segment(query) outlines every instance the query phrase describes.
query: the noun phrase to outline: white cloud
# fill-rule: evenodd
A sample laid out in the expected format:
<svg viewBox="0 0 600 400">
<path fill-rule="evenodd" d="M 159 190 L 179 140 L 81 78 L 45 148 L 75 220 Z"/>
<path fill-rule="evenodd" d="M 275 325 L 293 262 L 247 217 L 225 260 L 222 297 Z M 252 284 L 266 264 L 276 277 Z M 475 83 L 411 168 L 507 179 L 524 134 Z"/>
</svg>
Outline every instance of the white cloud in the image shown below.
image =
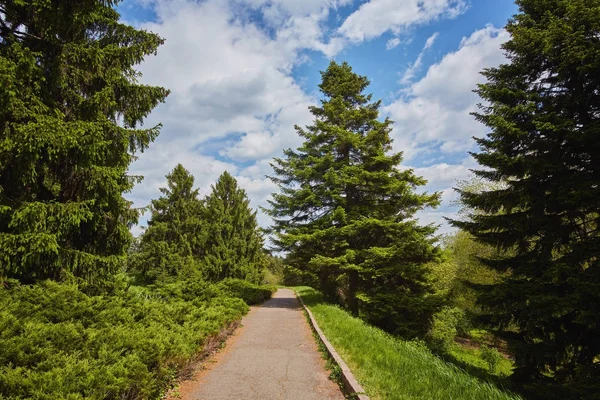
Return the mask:
<svg viewBox="0 0 600 400">
<path fill-rule="evenodd" d="M 405 85 L 410 83 L 414 78 L 417 72 L 421 69 L 422 65 L 422 61 L 426 51 L 430 49 L 433 45 L 439 33 L 437 31 L 427 39 L 425 44 L 422 50 L 419 54 L 417 58 L 404 72 L 402 77 L 398 83 Z"/>
<path fill-rule="evenodd" d="M 419 223 L 423 225 L 434 224 L 439 226 L 438 230 L 436 231 L 436 235 L 441 235 L 450 233 L 457 230 L 449 225 L 444 218 L 449 218 L 453 219 L 457 218 L 458 214 L 452 211 L 436 211 L 421 211 L 416 214 L 416 216 L 419 220 Z"/>
<path fill-rule="evenodd" d="M 155 57 L 151 57 L 140 66 L 143 83 L 165 86 L 172 91 L 165 104 L 156 108 L 148 119 L 146 126 L 162 122 L 164 127 L 158 139 L 131 167 L 131 173 L 145 176 L 144 182 L 138 185 L 128 196 L 138 207 L 148 204 L 151 198 L 159 197 L 158 188 L 164 185 L 166 174 L 178 163 L 182 163 L 196 178 L 196 183 L 203 193 L 208 193 L 210 186 L 223 171 L 227 170 L 233 174 L 239 173 L 236 162 L 269 159 L 283 148 L 298 146 L 299 140 L 292 125 L 309 123 L 312 118 L 307 108 L 316 100 L 304 93 L 291 76 L 291 69 L 298 61 L 302 38 L 292 35 L 270 35 L 253 23 L 245 20 L 226 2 L 211 0 L 200 3 L 190 0 L 158 0 L 153 3 L 159 21 L 143 24 L 142 28 L 155 32 L 167 40 Z M 269 186 L 264 182 L 264 177 L 252 177 L 245 172 L 237 176 L 251 195 L 254 206 L 265 200 L 264 192 Z M 215 150 L 203 151 L 209 139 L 219 140 L 223 145 Z M 219 153 L 224 159 L 205 155 Z M 289 9 L 302 14 L 302 9 Z M 282 25 L 283 30 L 290 28 Z"/>
<path fill-rule="evenodd" d="M 465 11 L 466 7 L 466 0 L 370 0 L 362 5 L 346 19 L 338 30 L 339 34 L 354 42 L 360 42 L 377 37 L 390 30 L 397 35 L 403 33 L 411 27 L 426 24 L 441 18 L 453 18 Z"/>
<path fill-rule="evenodd" d="M 463 1 L 437 0 L 394 2 L 374 0 L 364 4 L 344 22 L 338 33 L 329 36 L 324 25 L 333 9 L 348 4 L 349 0 L 310 0 L 298 1 L 276 0 L 144 0 L 152 3 L 158 16 L 158 22 L 143 24 L 143 28 L 157 33 L 166 39 L 157 56 L 149 58 L 140 68 L 144 83 L 164 86 L 172 90 L 167 102 L 156 109 L 148 119 L 147 126 L 161 121 L 164 127 L 160 137 L 132 166 L 131 173 L 145 175 L 145 180 L 127 196 L 140 208 L 159 195 L 158 188 L 165 185 L 165 175 L 179 162 L 192 172 L 203 194 L 208 194 L 211 185 L 224 170 L 231 172 L 251 198 L 253 207 L 264 205 L 276 186 L 264 176 L 272 173 L 269 162 L 285 148 L 295 148 L 302 142 L 293 129 L 294 124 L 307 125 L 313 120 L 307 108 L 317 100 L 306 94 L 291 76 L 292 68 L 302 62 L 301 49 L 313 49 L 328 55 L 335 54 L 351 41 L 356 41 L 359 29 L 363 32 L 362 40 L 374 37 L 388 30 L 398 34 L 411 27 L 459 12 Z M 396 122 L 394 149 L 404 150 L 407 161 L 420 153 L 431 151 L 431 144 L 437 144 L 447 153 L 468 147 L 466 139 L 482 129 L 468 114 L 477 99 L 470 92 L 480 80 L 477 71 L 503 60 L 498 45 L 507 37 L 505 32 L 489 27 L 463 39 L 458 50 L 428 69 L 426 77 L 406 88 L 405 96 L 383 109 Z M 442 190 L 444 205 L 452 198 L 452 180 L 463 176 L 466 166 L 441 163 L 415 171 L 430 180 L 427 190 Z M 376 7 L 383 19 L 381 29 L 374 29 L 364 17 L 373 11 L 370 7 Z M 242 4 L 262 14 L 269 27 L 265 28 L 244 14 Z M 424 221 L 442 214 L 443 210 L 423 214 Z M 432 47 L 437 36 L 433 35 L 425 43 L 423 52 Z M 264 227 L 271 221 L 259 212 L 259 221 Z M 388 42 L 388 49 L 397 46 L 402 39 L 396 38 Z M 401 15 L 395 15 L 387 3 L 394 3 Z M 422 56 L 412 66 L 422 68 Z"/>
<path fill-rule="evenodd" d="M 490 26 L 475 32 L 468 38 L 463 38 L 457 51 L 446 55 L 439 63 L 430 66 L 425 77 L 408 87 L 401 98 L 382 108 L 384 112 L 397 122 L 393 134 L 397 147 L 405 152 L 405 159 L 409 160 L 419 154 L 428 152 L 437 146 L 444 153 L 450 153 L 472 149 L 473 143 L 471 136 L 479 136 L 485 133 L 485 128 L 470 115 L 480 101 L 477 95 L 471 91 L 485 79 L 478 73 L 487 67 L 498 65 L 506 60 L 500 47 L 510 36 L 505 30 Z"/>
<path fill-rule="evenodd" d="M 246 5 L 261 13 L 265 24 L 276 31 L 277 40 L 292 48 L 304 48 L 319 51 L 329 57 L 333 57 L 346 45 L 345 41 L 340 38 L 326 38 L 326 30 L 325 23 L 331 11 L 350 4 L 352 0 L 231 0 L 235 6 Z"/>
<path fill-rule="evenodd" d="M 458 199 L 458 194 L 454 189 L 457 181 L 468 179 L 472 175 L 469 169 L 474 166 L 474 161 L 471 156 L 463 160 L 458 164 L 441 163 L 426 167 L 413 168 L 416 175 L 424 177 L 428 181 L 426 186 L 423 189 L 429 192 L 439 192 L 441 195 L 441 204 L 439 208 L 434 210 L 430 209 L 421 211 L 416 214 L 421 224 L 426 224 L 433 223 L 440 226 L 436 234 L 445 234 L 457 230 L 446 222 L 445 218 L 457 218 L 458 214 L 454 201 Z"/>
<path fill-rule="evenodd" d="M 436 40 L 439 35 L 439 32 L 436 32 L 428 38 L 424 47 L 424 50 L 430 49 L 434 44 Z"/>
<path fill-rule="evenodd" d="M 253 8 L 261 11 L 271 22 L 280 23 L 284 18 L 289 17 L 306 16 L 321 12 L 324 9 L 337 8 L 351 4 L 352 0 L 234 0 L 234 3 L 245 4 Z"/>
<path fill-rule="evenodd" d="M 454 185 L 457 180 L 465 180 L 470 174 L 469 168 L 465 161 L 460 164 L 439 163 L 428 167 L 413 168 L 416 175 L 424 177 L 428 182 L 428 188 L 435 191 L 440 190 L 444 190 Z"/>
<path fill-rule="evenodd" d="M 393 38 L 389 40 L 388 40 L 386 44 L 386 49 L 389 50 L 390 50 L 398 46 L 400 43 L 401 42 L 399 38 Z"/>
</svg>

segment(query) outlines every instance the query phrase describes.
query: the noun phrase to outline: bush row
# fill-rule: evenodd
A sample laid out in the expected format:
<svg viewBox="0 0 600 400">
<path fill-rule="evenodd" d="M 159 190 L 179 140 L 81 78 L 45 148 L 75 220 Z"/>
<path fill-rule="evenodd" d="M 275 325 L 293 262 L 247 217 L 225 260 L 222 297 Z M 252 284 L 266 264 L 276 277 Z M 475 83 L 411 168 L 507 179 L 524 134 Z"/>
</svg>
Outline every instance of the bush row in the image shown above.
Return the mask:
<svg viewBox="0 0 600 400">
<path fill-rule="evenodd" d="M 207 337 L 216 334 L 227 325 L 241 318 L 248 310 L 246 302 L 255 302 L 271 293 L 269 289 L 245 286 L 237 281 L 215 285 L 202 282 L 179 282 L 157 287 L 131 287 L 109 296 L 93 296 L 82 293 L 76 286 L 47 281 L 33 286 L 14 285 L 0 291 L 0 399 L 146 399 L 158 397 L 177 376 L 177 372 L 201 349 Z"/>
<path fill-rule="evenodd" d="M 218 283 L 218 287 L 227 295 L 243 299 L 248 305 L 252 305 L 261 303 L 270 298 L 277 289 L 275 285 L 257 285 L 244 280 L 236 279 L 226 279 Z"/>
</svg>

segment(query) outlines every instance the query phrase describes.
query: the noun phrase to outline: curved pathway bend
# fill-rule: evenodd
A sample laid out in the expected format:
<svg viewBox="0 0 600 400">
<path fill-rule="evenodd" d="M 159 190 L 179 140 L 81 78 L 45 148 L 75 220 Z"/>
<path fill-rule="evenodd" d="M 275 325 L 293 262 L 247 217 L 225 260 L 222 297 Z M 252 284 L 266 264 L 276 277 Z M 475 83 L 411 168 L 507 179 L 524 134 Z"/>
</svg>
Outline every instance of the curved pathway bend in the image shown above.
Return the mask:
<svg viewBox="0 0 600 400">
<path fill-rule="evenodd" d="M 272 298 L 260 306 L 256 307 L 242 320 L 242 328 L 227 345 L 226 350 L 216 358 L 214 365 L 202 372 L 196 380 L 185 384 L 181 391 L 181 400 L 344 400 L 343 396 L 337 385 L 328 378 L 329 374 L 325 367 L 325 362 L 319 353 L 311 331 L 293 291 L 288 289 L 279 289 Z"/>
</svg>

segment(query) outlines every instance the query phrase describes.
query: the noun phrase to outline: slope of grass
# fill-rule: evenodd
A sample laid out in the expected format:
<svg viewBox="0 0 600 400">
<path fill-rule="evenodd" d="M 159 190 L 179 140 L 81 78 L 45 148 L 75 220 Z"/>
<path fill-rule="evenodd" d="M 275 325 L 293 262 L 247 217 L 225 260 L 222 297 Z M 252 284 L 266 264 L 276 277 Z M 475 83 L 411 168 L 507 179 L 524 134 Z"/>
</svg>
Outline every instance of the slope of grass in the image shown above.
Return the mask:
<svg viewBox="0 0 600 400">
<path fill-rule="evenodd" d="M 472 329 L 467 338 L 462 338 L 454 343 L 442 357 L 454 364 L 459 366 L 465 370 L 470 374 L 481 378 L 492 383 L 499 384 L 506 384 L 508 379 L 513 372 L 514 367 L 514 363 L 507 355 L 502 353 L 506 351 L 506 345 L 501 343 L 490 332 L 480 329 Z M 500 350 L 493 358 L 494 363 L 484 354 L 486 348 L 494 350 Z"/>
<path fill-rule="evenodd" d="M 514 366 L 511 361 L 503 357 L 501 357 L 495 370 L 490 370 L 490 367 L 482 357 L 482 349 L 463 346 L 459 345 L 454 345 L 449 351 L 449 356 L 466 369 L 473 369 L 494 377 L 502 378 L 510 376 L 512 374 L 512 370 Z"/>
<path fill-rule="evenodd" d="M 324 333 L 348 365 L 371 398 L 375 400 L 429 400 L 434 399 L 457 400 L 516 400 L 520 397 L 479 380 L 453 365 L 435 356 L 422 344 L 397 339 L 351 315 L 339 307 L 323 302 L 320 293 L 309 287 L 296 287 L 295 289 L 313 313 Z"/>
</svg>

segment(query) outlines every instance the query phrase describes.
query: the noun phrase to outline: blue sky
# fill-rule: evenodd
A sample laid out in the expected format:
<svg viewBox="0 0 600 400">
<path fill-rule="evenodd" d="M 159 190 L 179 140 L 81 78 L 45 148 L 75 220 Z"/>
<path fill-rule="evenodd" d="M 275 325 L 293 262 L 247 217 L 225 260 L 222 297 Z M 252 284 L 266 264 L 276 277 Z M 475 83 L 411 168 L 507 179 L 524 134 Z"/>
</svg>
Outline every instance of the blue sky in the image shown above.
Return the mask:
<svg viewBox="0 0 600 400">
<path fill-rule="evenodd" d="M 478 71 L 504 62 L 501 44 L 509 38 L 502 26 L 518 10 L 511 0 L 178 0 L 124 0 L 118 8 L 124 21 L 160 34 L 167 42 L 138 68 L 143 72 L 142 82 L 167 87 L 172 91 L 166 103 L 156 108 L 146 121 L 147 125 L 163 123 L 162 133 L 153 146 L 132 165 L 132 173 L 144 175 L 146 179 L 127 196 L 140 208 L 161 194 L 158 189 L 166 183 L 164 176 L 179 162 L 192 172 L 202 193 L 206 194 L 217 177 L 227 169 L 247 192 L 253 206 L 263 205 L 276 187 L 264 176 L 271 173 L 268 162 L 285 148 L 295 148 L 301 143 L 293 128 L 293 124 L 306 125 L 313 119 L 306 108 L 318 101 L 319 71 L 326 67 L 330 59 L 349 62 L 356 72 L 369 77 L 371 85 L 367 90 L 383 101 L 381 115 L 396 121 L 393 133 L 395 151 L 404 151 L 403 168 L 411 168 L 430 181 L 424 190 L 442 192 L 442 204 L 437 210 L 425 210 L 418 215 L 423 223 L 439 223 L 441 233 L 449 230 L 443 218 L 456 214 L 454 187 L 456 180 L 467 179 L 474 163 L 468 152 L 476 149 L 471 136 L 483 136 L 487 131 L 468 114 L 476 109 L 478 98 L 472 91 L 483 80 Z M 269 219 L 260 213 L 259 222 L 268 226 Z"/>
</svg>

